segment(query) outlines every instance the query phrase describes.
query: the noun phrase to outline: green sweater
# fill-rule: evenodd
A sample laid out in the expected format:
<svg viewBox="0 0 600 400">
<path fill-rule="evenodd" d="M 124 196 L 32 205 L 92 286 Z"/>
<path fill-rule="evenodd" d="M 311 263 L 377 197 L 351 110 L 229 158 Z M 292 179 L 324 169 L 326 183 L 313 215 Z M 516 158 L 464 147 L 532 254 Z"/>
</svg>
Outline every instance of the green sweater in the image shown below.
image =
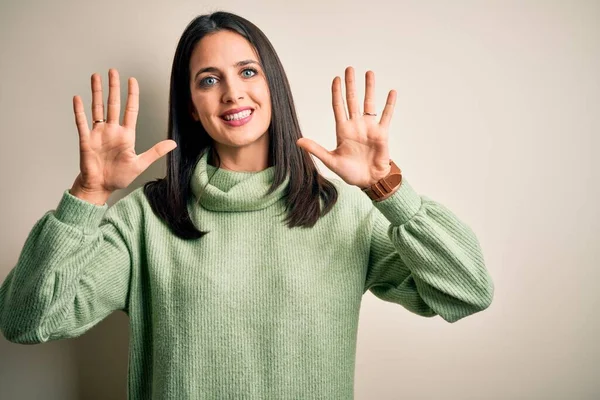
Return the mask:
<svg viewBox="0 0 600 400">
<path fill-rule="evenodd" d="M 352 399 L 358 322 L 362 295 L 368 290 L 381 299 L 399 304 L 416 315 L 431 317 L 437 315 L 450 323 L 489 307 L 495 288 L 485 267 L 480 245 L 472 230 L 442 205 L 416 193 L 406 180 L 390 198 L 373 203 L 360 189 L 335 178 L 330 179 L 339 191 L 338 203 L 312 228 L 288 228 L 282 221 L 284 215 L 284 184 L 277 191 L 264 196 L 274 176 L 274 166 L 258 172 L 238 172 L 220 169 L 208 180 L 216 168 L 207 163 L 206 152 L 195 168 L 189 205 L 190 214 L 198 229 L 211 231 L 199 240 L 185 241 L 170 233 L 168 226 L 154 215 L 140 187 L 110 207 L 85 202 L 65 191 L 56 209 L 47 212 L 34 226 L 25 243 L 17 263 L 0 288 L 0 330 L 10 342 L 30 344 L 80 336 L 116 310 L 123 310 L 129 316 L 128 399 Z"/>
</svg>

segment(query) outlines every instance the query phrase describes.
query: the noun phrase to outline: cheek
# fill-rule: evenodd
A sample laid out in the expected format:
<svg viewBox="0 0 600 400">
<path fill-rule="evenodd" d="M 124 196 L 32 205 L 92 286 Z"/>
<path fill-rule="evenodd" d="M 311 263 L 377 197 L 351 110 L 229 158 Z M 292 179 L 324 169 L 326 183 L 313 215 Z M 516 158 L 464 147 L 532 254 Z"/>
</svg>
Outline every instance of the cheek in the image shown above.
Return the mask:
<svg viewBox="0 0 600 400">
<path fill-rule="evenodd" d="M 193 107 L 196 112 L 200 111 L 201 108 L 199 106 L 200 102 L 198 96 L 196 95 L 192 95 L 190 100 L 191 102 L 191 107 Z"/>
<path fill-rule="evenodd" d="M 265 110 L 271 110 L 271 104 L 270 95 L 267 88 L 261 92 L 260 96 L 259 96 L 262 109 Z"/>
<path fill-rule="evenodd" d="M 195 110 L 197 114 L 201 120 L 205 120 L 207 118 L 211 115 L 211 110 L 210 106 L 211 102 L 206 96 L 200 95 L 192 95 L 192 103 Z"/>
</svg>

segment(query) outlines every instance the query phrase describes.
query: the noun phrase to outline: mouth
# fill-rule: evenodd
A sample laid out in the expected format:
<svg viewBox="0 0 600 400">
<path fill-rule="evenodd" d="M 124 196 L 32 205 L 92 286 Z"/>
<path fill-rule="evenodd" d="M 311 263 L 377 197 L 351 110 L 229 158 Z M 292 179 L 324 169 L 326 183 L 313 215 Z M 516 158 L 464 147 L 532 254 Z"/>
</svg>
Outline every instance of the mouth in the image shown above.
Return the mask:
<svg viewBox="0 0 600 400">
<path fill-rule="evenodd" d="M 240 126 L 245 124 L 249 122 L 253 117 L 254 109 L 248 109 L 235 114 L 224 115 L 220 117 L 224 123 L 230 126 Z"/>
<path fill-rule="evenodd" d="M 220 118 L 227 120 L 231 120 L 235 118 L 243 118 L 247 116 L 249 112 L 250 114 L 254 112 L 254 109 L 250 107 L 244 107 L 236 109 L 230 110 L 220 115 Z"/>
</svg>

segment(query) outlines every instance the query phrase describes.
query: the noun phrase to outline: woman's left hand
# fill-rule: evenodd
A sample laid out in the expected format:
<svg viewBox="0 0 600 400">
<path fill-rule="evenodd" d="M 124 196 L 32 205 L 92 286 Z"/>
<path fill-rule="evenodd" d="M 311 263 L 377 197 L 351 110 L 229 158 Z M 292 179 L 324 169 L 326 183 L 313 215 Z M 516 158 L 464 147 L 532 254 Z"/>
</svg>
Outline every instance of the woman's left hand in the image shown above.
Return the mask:
<svg viewBox="0 0 600 400">
<path fill-rule="evenodd" d="M 347 183 L 362 188 L 370 186 L 386 176 L 390 171 L 388 141 L 388 130 L 396 100 L 396 90 L 390 90 L 380 121 L 376 121 L 376 116 L 366 115 L 366 113 L 376 114 L 375 99 L 375 77 L 372 71 L 366 71 L 366 86 L 364 104 L 364 114 L 360 113 L 355 91 L 354 69 L 348 66 L 345 71 L 346 95 L 348 110 L 347 116 L 341 90 L 341 79 L 337 76 L 333 79 L 332 90 L 332 103 L 336 125 L 337 149 L 329 151 L 309 138 L 299 138 L 296 144 L 315 156 Z"/>
</svg>

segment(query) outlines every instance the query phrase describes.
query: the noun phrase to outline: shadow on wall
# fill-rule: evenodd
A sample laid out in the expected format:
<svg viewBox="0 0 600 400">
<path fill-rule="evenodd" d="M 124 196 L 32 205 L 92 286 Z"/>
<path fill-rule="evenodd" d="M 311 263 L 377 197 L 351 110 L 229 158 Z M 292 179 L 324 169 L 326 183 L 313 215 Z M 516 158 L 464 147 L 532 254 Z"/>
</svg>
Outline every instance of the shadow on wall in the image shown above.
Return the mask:
<svg viewBox="0 0 600 400">
<path fill-rule="evenodd" d="M 127 400 L 128 331 L 129 327 L 127 315 L 123 312 L 115 312 L 78 338 L 53 341 L 41 344 L 31 345 L 13 344 L 0 336 L 0 399 L 13 400 L 11 399 L 28 400 L 40 399 L 49 400 L 97 400 L 104 399 Z"/>
<path fill-rule="evenodd" d="M 103 321 L 80 337 L 70 340 L 72 359 L 74 363 L 77 388 L 77 399 L 98 400 L 110 399 L 121 400 L 127 400 L 128 341 L 128 331 L 129 327 L 128 316 L 123 312 L 115 312 Z"/>
</svg>

